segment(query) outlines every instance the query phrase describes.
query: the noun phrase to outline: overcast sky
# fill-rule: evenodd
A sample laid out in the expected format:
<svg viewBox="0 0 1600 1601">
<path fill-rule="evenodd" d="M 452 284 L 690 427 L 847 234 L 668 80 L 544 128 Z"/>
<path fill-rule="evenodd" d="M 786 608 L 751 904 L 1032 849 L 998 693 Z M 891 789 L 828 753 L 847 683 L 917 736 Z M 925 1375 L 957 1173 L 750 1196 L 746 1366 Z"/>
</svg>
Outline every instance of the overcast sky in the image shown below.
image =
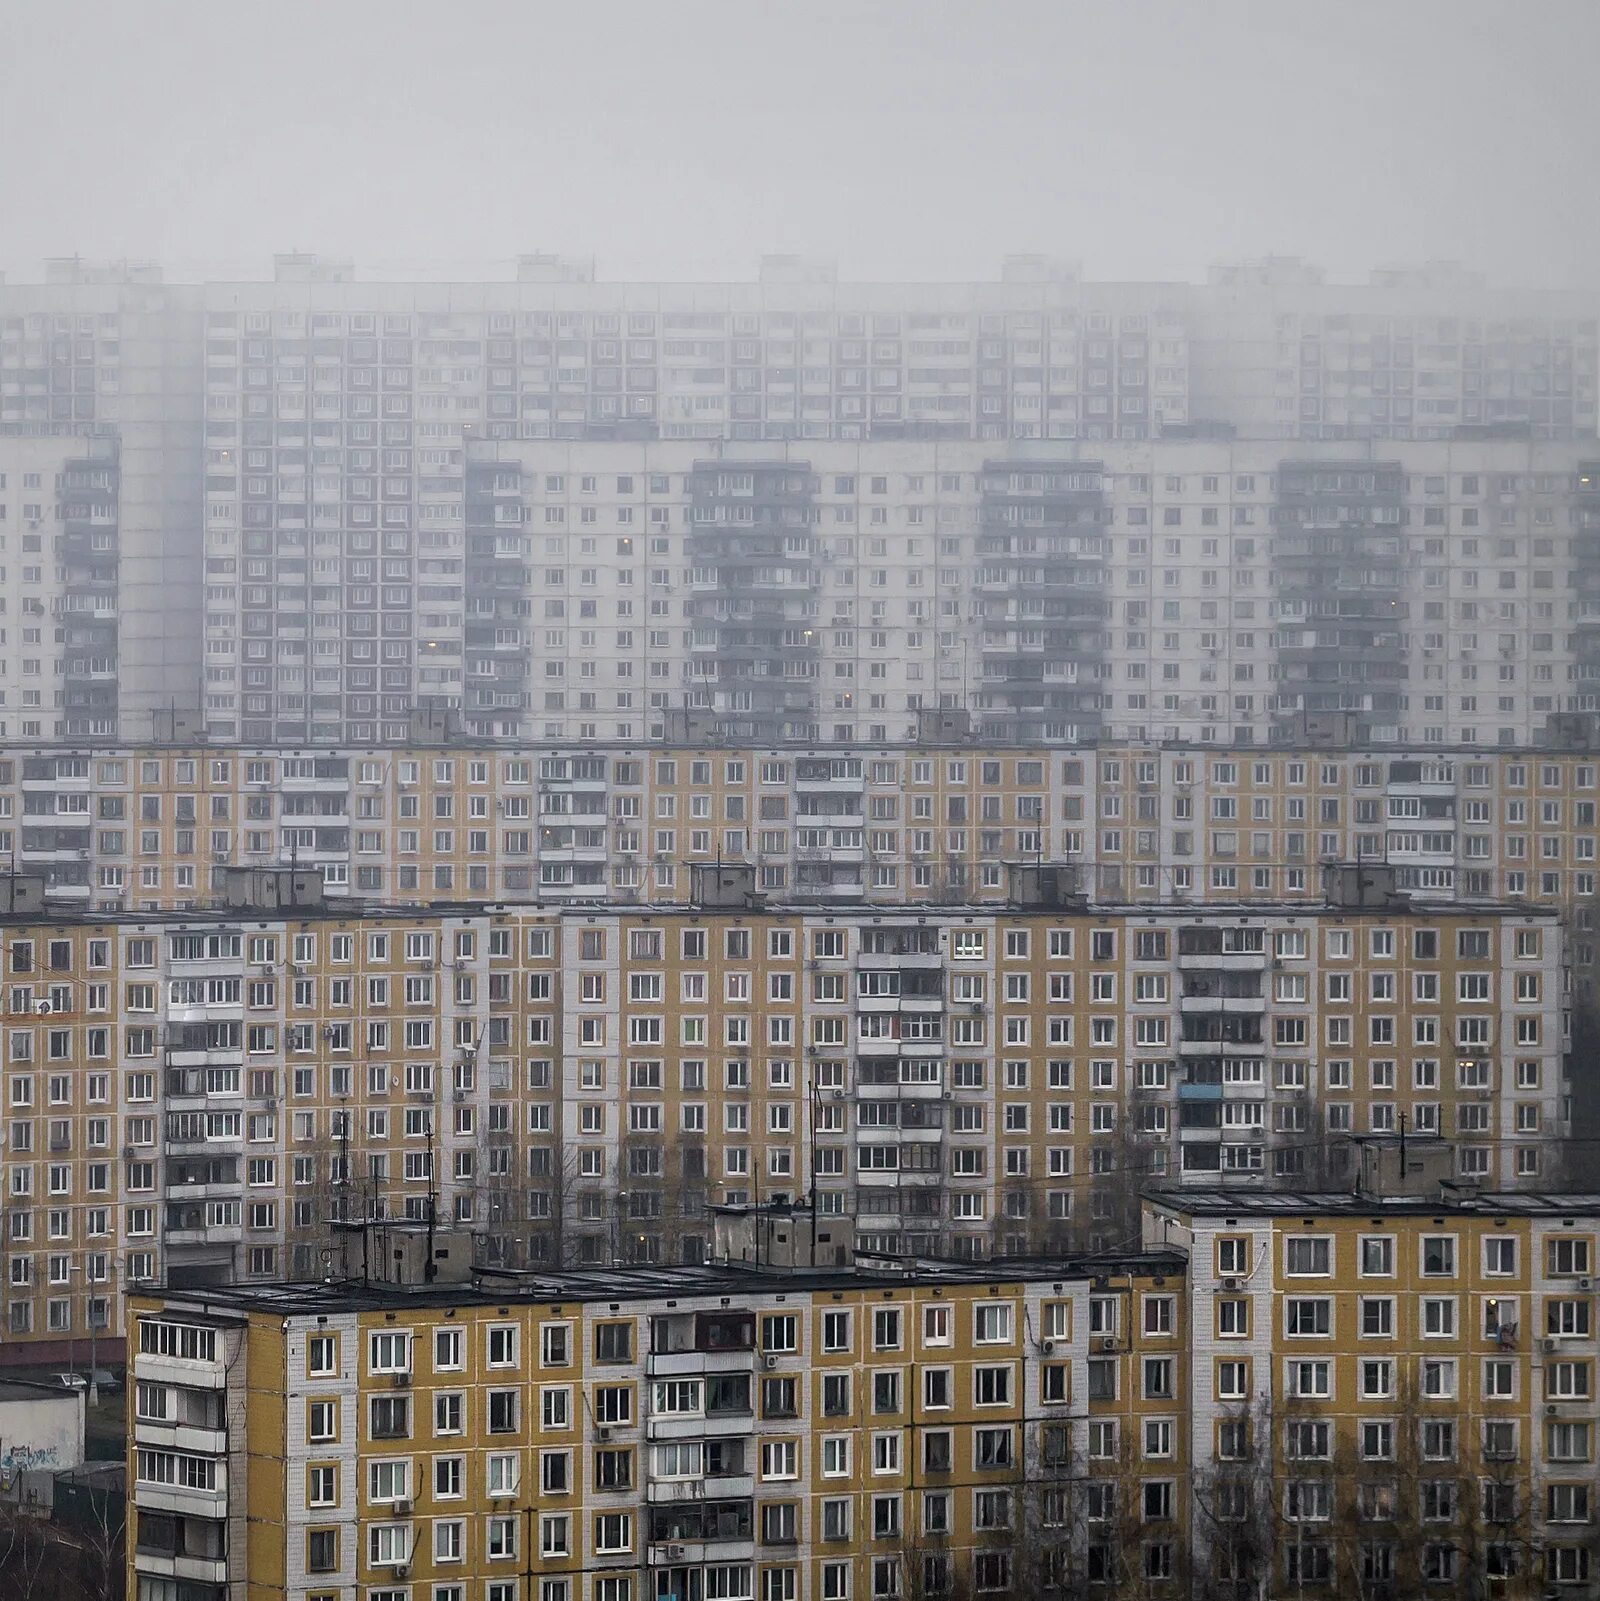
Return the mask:
<svg viewBox="0 0 1600 1601">
<path fill-rule="evenodd" d="M 992 277 L 1003 253 L 1027 249 L 1077 257 L 1094 278 L 1200 278 L 1209 260 L 1254 253 L 1304 254 L 1346 279 L 1375 263 L 1457 257 L 1501 280 L 1586 288 L 1600 283 L 1599 0 L 968 0 L 728 0 L 455 0 L 0 0 L 0 269 L 28 281 L 46 255 L 161 257 L 173 278 L 265 275 L 273 251 L 309 249 L 355 257 L 359 276 L 509 277 L 514 255 L 536 249 L 597 256 L 601 278 L 746 279 L 767 250 L 836 256 L 846 278 Z"/>
</svg>

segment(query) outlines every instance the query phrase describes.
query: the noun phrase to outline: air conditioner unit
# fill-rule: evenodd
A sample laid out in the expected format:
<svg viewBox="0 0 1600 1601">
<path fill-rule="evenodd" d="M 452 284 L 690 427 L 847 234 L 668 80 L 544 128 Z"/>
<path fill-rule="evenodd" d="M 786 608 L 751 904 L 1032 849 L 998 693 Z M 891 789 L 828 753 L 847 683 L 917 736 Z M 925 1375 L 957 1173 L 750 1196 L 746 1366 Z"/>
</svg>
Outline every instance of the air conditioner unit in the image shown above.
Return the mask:
<svg viewBox="0 0 1600 1601">
<path fill-rule="evenodd" d="M 763 1367 L 768 1370 L 772 1370 L 777 1368 L 779 1362 L 778 1355 L 771 1353 L 765 1353 L 762 1359 Z"/>
<path fill-rule="evenodd" d="M 408 1388 L 411 1383 L 411 1376 L 410 1371 L 393 1373 L 391 1382 L 394 1388 Z"/>
<path fill-rule="evenodd" d="M 403 1518 L 412 1516 L 412 1502 L 407 1499 L 400 1499 L 393 1504 L 392 1512 L 395 1517 Z"/>
<path fill-rule="evenodd" d="M 1554 1402 L 1545 1404 L 1545 1412 L 1547 1416 L 1557 1415 L 1558 1411 L 1557 1405 Z"/>
<path fill-rule="evenodd" d="M 1555 1352 L 1558 1348 L 1558 1342 L 1553 1338 L 1546 1338 L 1543 1342 L 1543 1348 L 1545 1352 Z"/>
<path fill-rule="evenodd" d="M 1234 1291 L 1238 1289 L 1240 1282 L 1237 1277 L 1229 1276 L 1221 1279 L 1221 1288 L 1225 1291 Z"/>
<path fill-rule="evenodd" d="M 408 1564 L 402 1562 L 394 1565 L 393 1572 L 394 1579 L 398 1582 L 403 1582 L 409 1578 L 409 1568 Z"/>
<path fill-rule="evenodd" d="M 686 1547 L 682 1544 L 668 1543 L 663 1548 L 664 1556 L 667 1561 L 681 1561 L 686 1553 Z"/>
<path fill-rule="evenodd" d="M 610 1441 L 612 1437 L 612 1431 L 609 1426 L 601 1425 L 596 1427 L 595 1434 L 596 1440 L 602 1443 L 606 1443 Z"/>
<path fill-rule="evenodd" d="M 1115 1337 L 1106 1336 L 1100 1339 L 1098 1347 L 1101 1352 L 1114 1352 L 1117 1348 L 1117 1343 Z"/>
<path fill-rule="evenodd" d="M 1592 1279 L 1586 1275 L 1577 1279 L 1577 1287 L 1582 1291 L 1589 1291 L 1592 1287 Z"/>
<path fill-rule="evenodd" d="M 1055 1347 L 1055 1341 L 1050 1338 L 1044 1338 L 1040 1343 L 1040 1349 L 1042 1353 L 1047 1356 L 1053 1354 Z"/>
</svg>

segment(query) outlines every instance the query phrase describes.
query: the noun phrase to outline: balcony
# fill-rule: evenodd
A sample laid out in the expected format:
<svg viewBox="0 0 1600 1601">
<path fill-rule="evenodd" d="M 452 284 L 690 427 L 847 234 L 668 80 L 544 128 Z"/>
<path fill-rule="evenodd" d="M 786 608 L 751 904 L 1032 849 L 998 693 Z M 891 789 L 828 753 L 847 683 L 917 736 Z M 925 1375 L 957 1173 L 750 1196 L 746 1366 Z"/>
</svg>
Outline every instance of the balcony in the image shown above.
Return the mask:
<svg viewBox="0 0 1600 1601">
<path fill-rule="evenodd" d="M 752 1408 L 701 1414 L 670 1414 L 652 1415 L 645 1420 L 646 1438 L 652 1441 L 705 1439 L 747 1435 L 753 1431 L 756 1419 Z"/>
<path fill-rule="evenodd" d="M 652 1542 L 647 1548 L 647 1565 L 653 1567 L 697 1566 L 710 1561 L 720 1563 L 753 1562 L 755 1553 L 754 1538 L 746 1537 L 738 1540 L 707 1540 L 668 1542 Z"/>
<path fill-rule="evenodd" d="M 140 1418 L 134 1425 L 134 1445 L 178 1450 L 201 1455 L 224 1456 L 229 1446 L 225 1429 L 156 1422 Z"/>
<path fill-rule="evenodd" d="M 1179 1055 L 1184 1058 L 1205 1057 L 1214 1057 L 1224 1050 L 1229 1054 L 1257 1055 L 1266 1051 L 1268 1043 L 1262 1039 L 1183 1039 L 1178 1042 Z"/>
<path fill-rule="evenodd" d="M 944 1040 L 917 1039 L 913 1040 L 895 1037 L 862 1037 L 857 1040 L 856 1049 L 858 1056 L 870 1058 L 896 1057 L 903 1051 L 910 1055 L 931 1057 L 942 1056 L 947 1048 Z"/>
<path fill-rule="evenodd" d="M 858 1012 L 865 1014 L 879 1014 L 905 1012 L 922 1015 L 942 1013 L 945 1003 L 942 995 L 906 994 L 891 994 L 869 995 L 857 995 L 855 1004 Z"/>
<path fill-rule="evenodd" d="M 646 1487 L 646 1501 L 651 1504 L 671 1504 L 693 1500 L 750 1498 L 754 1495 L 754 1475 L 750 1473 L 709 1475 L 692 1481 L 649 1478 Z"/>
<path fill-rule="evenodd" d="M 136 1549 L 133 1558 L 134 1569 L 139 1574 L 184 1581 L 191 1584 L 224 1585 L 228 1577 L 228 1564 L 225 1558 L 168 1555 Z M 154 1506 L 153 1502 L 147 1499 L 147 1488 L 139 1490 L 138 1499 L 141 1506 Z M 181 1593 L 183 1586 L 181 1581 L 178 1587 Z"/>
<path fill-rule="evenodd" d="M 205 1489 L 161 1483 L 138 1481 L 131 1487 L 138 1506 L 146 1511 L 167 1512 L 182 1516 L 217 1520 L 224 1515 L 228 1499 L 227 1490 L 228 1472 L 225 1460 L 218 1460 L 215 1465 L 215 1488 Z"/>
<path fill-rule="evenodd" d="M 1180 1012 L 1185 1015 L 1256 1016 L 1264 1014 L 1267 1003 L 1265 995 L 1241 996 L 1214 994 L 1186 994 L 1180 997 Z"/>
<path fill-rule="evenodd" d="M 243 1236 L 243 1225 L 202 1225 L 195 1227 L 178 1228 L 169 1227 L 165 1234 L 165 1243 L 170 1248 L 199 1246 L 232 1245 L 239 1243 Z"/>
<path fill-rule="evenodd" d="M 942 1186 L 945 1182 L 944 1174 L 938 1169 L 923 1170 L 866 1170 L 856 1172 L 857 1187 L 876 1191 L 885 1190 L 915 1190 Z M 881 1140 L 874 1143 L 885 1143 Z"/>
<path fill-rule="evenodd" d="M 886 1101 L 899 1101 L 938 1102 L 946 1098 L 947 1092 L 941 1082 L 916 1082 L 900 1081 L 887 1083 L 858 1081 L 855 1092 L 856 1100 L 873 1102 Z"/>
<path fill-rule="evenodd" d="M 943 955 L 936 947 L 928 950 L 874 951 L 862 950 L 860 958 L 861 965 L 888 971 L 937 969 L 943 966 Z"/>
<path fill-rule="evenodd" d="M 1181 971 L 1249 972 L 1262 970 L 1269 958 L 1265 940 L 1256 948 L 1228 948 L 1221 937 L 1203 941 L 1205 948 L 1201 948 L 1203 935 L 1223 936 L 1226 930 L 1186 930 L 1180 931 L 1177 954 L 1178 963 Z"/>
<path fill-rule="evenodd" d="M 221 1358 L 211 1359 L 174 1357 L 139 1351 L 134 1357 L 132 1378 L 148 1380 L 155 1383 L 194 1388 L 223 1389 L 226 1383 L 225 1365 Z M 219 1333 L 218 1344 L 223 1339 Z"/>
<path fill-rule="evenodd" d="M 753 1373 L 757 1352 L 752 1348 L 719 1351 L 703 1351 L 693 1350 L 649 1353 L 646 1360 L 646 1372 L 649 1377 L 662 1378 L 720 1373 Z"/>
</svg>

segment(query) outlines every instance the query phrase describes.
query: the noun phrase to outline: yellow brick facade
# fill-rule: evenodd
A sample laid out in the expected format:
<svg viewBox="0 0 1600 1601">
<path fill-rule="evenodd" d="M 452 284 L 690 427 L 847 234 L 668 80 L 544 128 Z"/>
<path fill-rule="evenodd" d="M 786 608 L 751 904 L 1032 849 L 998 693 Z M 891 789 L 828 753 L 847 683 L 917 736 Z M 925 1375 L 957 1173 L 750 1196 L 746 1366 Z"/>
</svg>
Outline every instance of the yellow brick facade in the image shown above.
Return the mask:
<svg viewBox="0 0 1600 1601">
<path fill-rule="evenodd" d="M 463 1598 L 623 1601 L 668 1594 L 812 1598 L 1008 1595 L 1371 1594 L 1590 1595 L 1595 1579 L 1595 1259 L 1600 1197 L 1522 1192 L 1449 1201 L 1218 1190 L 1147 1194 L 1138 1253 L 969 1267 L 929 1263 L 792 1273 L 724 1267 L 519 1275 L 411 1290 L 347 1283 L 138 1296 L 133 1303 L 135 1594 L 153 1601 L 173 1476 L 251 1488 L 249 1594 L 263 1598 Z M 155 1416 L 178 1403 L 145 1397 L 145 1383 L 223 1387 L 233 1433 L 179 1442 Z M 236 1512 L 225 1487 L 184 1503 L 198 1546 Z M 182 1325 L 215 1326 L 218 1353 L 185 1364 L 165 1355 Z M 177 1449 L 217 1464 L 175 1466 L 140 1453 Z"/>
<path fill-rule="evenodd" d="M 1387 860 L 1418 893 L 1569 907 L 1593 899 L 1599 834 L 1596 756 L 1551 750 L 1436 750 L 1105 745 L 1065 751 L 904 746 L 792 748 L 539 747 L 513 751 L 491 746 L 289 750 L 228 747 L 10 750 L 0 761 L 0 846 L 24 871 L 46 873 L 61 904 L 160 910 L 208 901 L 216 865 L 302 861 L 327 875 L 330 893 L 393 901 L 609 900 L 681 903 L 691 896 L 691 862 L 749 861 L 767 894 L 822 903 L 1005 902 L 1008 863 L 1041 859 L 1072 863 L 1093 895 L 1109 901 L 1317 899 L 1324 861 Z"/>
<path fill-rule="evenodd" d="M 1558 1173 L 1567 1118 L 1560 929 L 1551 914 L 1414 905 L 1383 912 L 1240 907 L 1222 919 L 1175 912 L 933 910 L 896 915 L 797 908 L 635 910 L 520 907 L 148 916 L 0 927 L 5 976 L 4 1323 L 9 1344 L 51 1340 L 66 1353 L 95 1326 L 110 1326 L 118 1290 L 149 1279 L 316 1277 L 335 1212 L 442 1217 L 491 1230 L 505 1265 L 698 1260 L 707 1246 L 705 1204 L 816 1194 L 823 1216 L 853 1216 L 870 1248 L 973 1256 L 1114 1245 L 1129 1232 L 1128 1200 L 1139 1183 L 1262 1178 L 1314 1184 L 1337 1174 L 1346 1135 L 1410 1132 L 1452 1140 L 1462 1180 L 1538 1187 Z"/>
<path fill-rule="evenodd" d="M 1600 1222 L 1592 1195 L 1482 1196 L 1466 1204 L 1321 1195 L 1235 1196 L 1214 1193 L 1190 1198 L 1168 1195 L 1146 1206 L 1146 1238 L 1186 1250 L 1195 1321 L 1191 1434 L 1196 1461 L 1211 1463 L 1196 1493 L 1240 1513 L 1240 1521 L 1211 1519 L 1216 1551 L 1270 1567 L 1284 1594 L 1302 1587 L 1343 1596 L 1380 1583 L 1399 1593 L 1589 1594 L 1595 1576 L 1595 1241 Z M 1251 1537 L 1243 1522 L 1269 1518 L 1274 1549 Z"/>
<path fill-rule="evenodd" d="M 973 1272 L 796 1276 L 691 1269 L 644 1287 L 635 1275 L 568 1275 L 559 1282 L 393 1294 L 334 1285 L 268 1305 L 265 1297 L 136 1297 L 132 1305 L 134 1594 L 153 1596 L 174 1513 L 188 1520 L 178 1538 L 209 1549 L 238 1510 L 224 1489 L 173 1498 L 168 1480 L 223 1472 L 155 1459 L 164 1450 L 201 1458 L 218 1440 L 180 1440 L 148 1413 L 181 1404 L 164 1387 L 175 1364 L 146 1354 L 162 1327 L 203 1323 L 250 1378 L 222 1380 L 242 1425 L 227 1439 L 225 1483 L 248 1483 L 251 1508 L 240 1561 L 178 1569 L 206 1582 L 247 1577 L 250 1597 L 314 1601 L 358 1595 L 616 1601 L 673 1593 L 736 1598 L 1038 1593 L 1113 1570 L 1111 1538 L 1137 1528 L 1131 1559 L 1154 1595 L 1180 1595 L 1187 1535 L 1184 1351 L 1188 1311 L 1178 1257 L 1126 1257 L 1097 1276 L 1065 1261 L 980 1280 Z M 1104 1490 L 1087 1522 L 1080 1491 L 1086 1476 Z M 193 1363 L 193 1383 L 213 1384 L 221 1360 Z"/>
</svg>

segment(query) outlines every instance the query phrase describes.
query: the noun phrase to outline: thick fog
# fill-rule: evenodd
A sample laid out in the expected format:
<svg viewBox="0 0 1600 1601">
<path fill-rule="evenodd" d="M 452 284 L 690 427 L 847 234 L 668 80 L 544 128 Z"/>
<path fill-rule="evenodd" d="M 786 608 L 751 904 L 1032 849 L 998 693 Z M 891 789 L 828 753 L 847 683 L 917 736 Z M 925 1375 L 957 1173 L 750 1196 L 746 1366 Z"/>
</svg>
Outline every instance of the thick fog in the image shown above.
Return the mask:
<svg viewBox="0 0 1600 1601">
<path fill-rule="evenodd" d="M 543 249 L 596 255 L 601 277 L 745 279 L 763 250 L 836 255 L 847 278 L 989 277 L 1006 249 L 1079 256 L 1091 278 L 1198 278 L 1212 259 L 1270 252 L 1308 255 L 1337 278 L 1361 278 L 1373 262 L 1458 257 L 1499 281 L 1583 287 L 1600 259 L 1600 208 L 1591 200 L 1600 144 L 1593 88 L 1600 15 L 1594 0 L 1371 0 L 1117 3 L 1052 0 L 547 4 L 547 0 L 479 0 L 457 8 L 367 0 L 281 0 L 247 7 L 182 0 L 6 0 L 0 21 L 0 268 L 30 279 L 43 255 L 158 257 L 175 279 L 264 274 L 271 252 L 300 247 L 353 256 L 362 275 L 506 276 L 515 253 Z"/>
</svg>

